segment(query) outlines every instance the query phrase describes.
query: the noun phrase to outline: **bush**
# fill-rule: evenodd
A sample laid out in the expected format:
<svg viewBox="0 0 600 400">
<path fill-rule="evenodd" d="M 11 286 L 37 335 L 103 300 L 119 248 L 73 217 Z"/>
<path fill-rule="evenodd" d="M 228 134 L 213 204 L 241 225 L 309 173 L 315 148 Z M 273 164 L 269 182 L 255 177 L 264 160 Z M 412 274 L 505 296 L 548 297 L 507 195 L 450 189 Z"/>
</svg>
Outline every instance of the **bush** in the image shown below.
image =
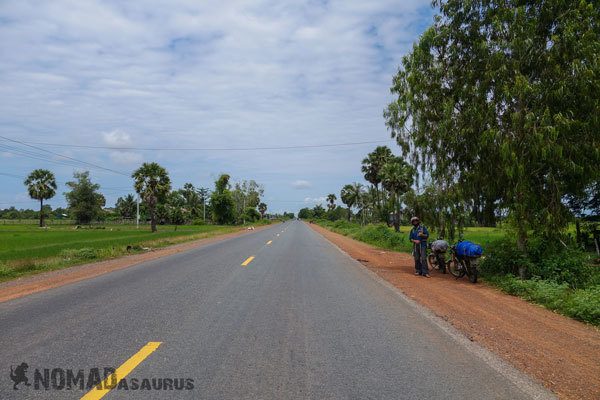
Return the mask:
<svg viewBox="0 0 600 400">
<path fill-rule="evenodd" d="M 596 285 L 586 289 L 580 290 L 576 290 L 571 298 L 566 305 L 567 314 L 577 319 L 591 323 L 596 325 L 600 325 L 600 285 Z"/>
<path fill-rule="evenodd" d="M 599 273 L 590 265 L 587 254 L 575 248 L 565 248 L 562 244 L 551 242 L 546 239 L 534 239 L 530 241 L 526 252 L 520 252 L 517 248 L 515 240 L 511 238 L 505 238 L 494 242 L 486 250 L 486 256 L 481 265 L 482 273 L 487 276 L 496 275 L 518 275 L 519 266 L 525 266 L 529 278 L 534 278 L 552 281 L 559 284 L 568 284 L 571 288 L 584 287 L 595 279 L 594 275 Z"/>
<path fill-rule="evenodd" d="M 485 279 L 490 283 L 498 287 L 505 292 L 512 295 L 518 296 L 551 309 L 578 320 L 590 323 L 596 325 L 600 325 L 600 285 L 591 286 L 585 289 L 574 289 L 565 283 L 560 284 L 553 281 L 535 279 L 527 280 L 522 280 L 511 275 L 505 276 L 492 276 Z"/>
</svg>

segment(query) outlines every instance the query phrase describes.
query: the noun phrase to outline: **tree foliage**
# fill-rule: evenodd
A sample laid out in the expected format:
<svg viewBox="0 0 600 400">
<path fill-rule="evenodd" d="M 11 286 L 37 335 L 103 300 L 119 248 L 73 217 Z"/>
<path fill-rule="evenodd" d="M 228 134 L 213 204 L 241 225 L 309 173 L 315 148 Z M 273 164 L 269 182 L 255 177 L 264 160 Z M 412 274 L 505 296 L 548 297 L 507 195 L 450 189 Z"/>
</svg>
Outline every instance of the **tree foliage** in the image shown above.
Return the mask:
<svg viewBox="0 0 600 400">
<path fill-rule="evenodd" d="M 438 184 L 448 187 L 455 185 L 471 201 L 482 195 L 484 202 L 507 209 L 517 229 L 519 247 L 524 247 L 530 228 L 549 237 L 565 228 L 568 215 L 563 199 L 566 194 L 580 192 L 598 177 L 600 160 L 600 10 L 596 1 L 567 2 L 560 0 L 533 2 L 484 0 L 468 1 L 437 1 L 439 14 L 402 62 L 391 89 L 397 98 L 384 113 L 389 128 L 403 150 L 417 166 Z"/>
<path fill-rule="evenodd" d="M 88 224 L 97 219 L 101 216 L 103 208 L 105 204 L 105 198 L 102 194 L 98 192 L 100 185 L 92 183 L 89 177 L 89 170 L 82 172 L 75 172 L 73 175 L 76 181 L 70 181 L 65 184 L 71 191 L 64 193 L 71 213 L 78 224 Z"/>
<path fill-rule="evenodd" d="M 158 204 L 164 202 L 171 189 L 171 184 L 169 176 L 165 168 L 154 162 L 150 163 L 145 163 L 131 175 L 134 180 L 134 188 L 147 207 L 151 222 L 151 228 L 152 232 L 156 232 L 156 225 L 157 221 L 156 214 L 156 209 Z"/>
<path fill-rule="evenodd" d="M 44 216 L 43 201 L 54 197 L 56 192 L 57 186 L 54 174 L 48 170 L 42 169 L 36 169 L 29 174 L 24 183 L 27 187 L 28 193 L 31 198 L 40 201 L 39 226 L 44 227 Z"/>
<path fill-rule="evenodd" d="M 222 174 L 215 183 L 215 189 L 211 196 L 211 208 L 214 222 L 218 224 L 232 224 L 235 220 L 235 216 L 234 203 L 229 184 L 230 176 L 226 174 Z"/>
<path fill-rule="evenodd" d="M 137 211 L 137 203 L 135 197 L 131 194 L 126 195 L 128 196 L 118 198 L 115 205 L 115 211 L 124 219 L 132 219 L 136 217 Z"/>
<path fill-rule="evenodd" d="M 382 166 L 379 174 L 380 176 L 383 187 L 391 193 L 392 202 L 394 206 L 395 213 L 395 217 L 393 222 L 395 230 L 399 232 L 401 205 L 401 196 L 410 189 L 414 181 L 414 169 L 409 165 L 400 157 L 392 157 Z"/>
</svg>

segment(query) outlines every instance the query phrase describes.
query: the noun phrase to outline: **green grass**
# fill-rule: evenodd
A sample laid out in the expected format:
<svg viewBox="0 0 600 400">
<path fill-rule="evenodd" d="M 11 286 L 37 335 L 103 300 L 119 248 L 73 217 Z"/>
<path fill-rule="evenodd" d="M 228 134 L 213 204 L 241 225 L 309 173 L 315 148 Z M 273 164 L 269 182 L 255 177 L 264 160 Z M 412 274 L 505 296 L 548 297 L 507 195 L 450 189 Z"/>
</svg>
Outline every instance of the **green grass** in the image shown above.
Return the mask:
<svg viewBox="0 0 600 400">
<path fill-rule="evenodd" d="M 393 228 L 388 227 L 384 224 L 370 224 L 363 226 L 356 223 L 344 221 L 337 221 L 333 222 L 325 220 L 316 221 L 316 223 L 333 231 L 363 242 L 385 249 L 404 252 L 412 252 L 412 243 L 408 240 L 408 236 L 411 226 L 400 226 L 400 232 L 395 232 Z M 466 228 L 463 234 L 463 238 L 482 245 L 484 247 L 493 241 L 501 238 L 506 234 L 501 228 L 477 228 Z M 430 229 L 430 236 L 432 240 L 436 238 L 436 232 Z"/>
<path fill-rule="evenodd" d="M 585 288 L 572 289 L 567 283 L 560 284 L 552 281 L 535 279 L 527 280 L 522 280 L 510 275 L 504 276 L 492 276 L 486 277 L 486 281 L 499 288 L 506 293 L 517 296 L 550 309 L 558 312 L 564 315 L 593 325 L 600 326 L 600 285 L 591 285 Z"/>
<path fill-rule="evenodd" d="M 178 226 L 176 231 L 174 226 L 159 226 L 157 233 L 151 233 L 148 226 L 138 228 L 130 225 L 108 225 L 101 229 L 97 227 L 77 229 L 72 225 L 52 225 L 46 228 L 40 228 L 34 225 L 22 224 L 0 225 L 0 282 L 43 271 L 57 269 L 90 261 L 111 258 L 127 254 L 127 246 L 132 246 L 134 252 L 143 251 L 142 247 L 158 248 L 185 241 L 203 238 L 236 231 L 241 227 L 204 225 L 196 226 Z"/>
</svg>

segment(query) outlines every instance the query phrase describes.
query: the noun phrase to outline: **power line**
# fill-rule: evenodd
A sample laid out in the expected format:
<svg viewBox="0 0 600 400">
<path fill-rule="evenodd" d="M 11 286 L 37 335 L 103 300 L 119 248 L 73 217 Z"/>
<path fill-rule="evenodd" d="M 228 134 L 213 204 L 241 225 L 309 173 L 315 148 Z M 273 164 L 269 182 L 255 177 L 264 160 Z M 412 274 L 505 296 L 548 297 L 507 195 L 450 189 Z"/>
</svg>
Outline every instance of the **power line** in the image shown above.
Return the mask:
<svg viewBox="0 0 600 400">
<path fill-rule="evenodd" d="M 117 150 L 153 151 L 247 151 L 270 150 L 306 149 L 315 148 L 338 147 L 392 142 L 392 140 L 381 140 L 377 141 L 372 141 L 352 142 L 325 144 L 307 145 L 274 146 L 260 147 L 246 147 L 232 148 L 228 147 L 218 148 L 195 148 L 191 147 L 179 148 L 155 148 L 139 147 L 117 146 L 76 145 L 72 144 L 65 144 L 41 142 L 26 142 L 33 144 L 58 147 L 94 149 Z"/>
<path fill-rule="evenodd" d="M 0 138 L 11 142 L 18 143 L 25 146 L 41 151 L 52 154 L 59 157 L 80 163 L 89 166 L 99 169 L 125 176 L 130 176 L 128 174 L 108 168 L 103 167 L 99 165 L 84 161 L 57 153 L 38 147 L 32 145 L 25 142 L 14 139 L 11 139 L 7 137 L 0 135 Z M 49 159 L 45 161 L 50 161 Z"/>
<path fill-rule="evenodd" d="M 129 191 L 134 190 L 134 188 L 132 187 L 110 187 L 104 186 L 100 184 L 101 189 L 117 190 L 122 191 L 120 190 Z M 0 176 L 1 175 L 17 179 L 25 180 L 25 177 L 19 175 L 7 173 L 0 172 Z M 55 182 L 58 184 L 66 185 L 67 182 L 57 181 Z"/>
</svg>

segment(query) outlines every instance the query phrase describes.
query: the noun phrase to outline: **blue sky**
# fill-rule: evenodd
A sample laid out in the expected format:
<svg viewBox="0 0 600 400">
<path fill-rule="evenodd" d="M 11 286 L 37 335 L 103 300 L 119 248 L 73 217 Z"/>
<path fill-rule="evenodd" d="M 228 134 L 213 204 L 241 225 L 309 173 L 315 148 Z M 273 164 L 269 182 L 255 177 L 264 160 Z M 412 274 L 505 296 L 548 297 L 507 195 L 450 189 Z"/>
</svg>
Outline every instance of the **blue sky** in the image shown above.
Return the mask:
<svg viewBox="0 0 600 400">
<path fill-rule="evenodd" d="M 287 1 L 283 2 L 189 1 L 29 1 L 0 2 L 0 135 L 25 142 L 115 147 L 178 148 L 220 148 L 275 147 L 373 141 L 381 141 L 398 151 L 385 127 L 381 112 L 392 99 L 389 92 L 392 77 L 402 57 L 432 20 L 430 1 Z M 53 206 L 65 206 L 63 183 L 71 179 L 74 170 L 90 170 L 92 180 L 99 183 L 110 207 L 118 197 L 132 192 L 130 173 L 144 161 L 155 161 L 168 168 L 175 188 L 187 182 L 212 188 L 216 176 L 225 171 L 235 180 L 254 179 L 264 185 L 269 211 L 292 211 L 321 202 L 328 193 L 338 193 L 343 184 L 362 180 L 360 161 L 376 144 L 324 148 L 238 151 L 213 150 L 189 151 L 147 151 L 41 146 L 48 150 L 121 172 L 125 175 L 83 166 L 63 165 L 64 158 L 46 153 L 42 160 L 23 157 L 15 149 L 41 152 L 0 138 L 0 209 L 12 205 L 21 208 L 37 207 L 35 202 L 29 199 L 21 179 L 3 174 L 25 177 L 34 168 L 52 169 L 60 183 L 57 196 L 48 202 Z"/>
</svg>

